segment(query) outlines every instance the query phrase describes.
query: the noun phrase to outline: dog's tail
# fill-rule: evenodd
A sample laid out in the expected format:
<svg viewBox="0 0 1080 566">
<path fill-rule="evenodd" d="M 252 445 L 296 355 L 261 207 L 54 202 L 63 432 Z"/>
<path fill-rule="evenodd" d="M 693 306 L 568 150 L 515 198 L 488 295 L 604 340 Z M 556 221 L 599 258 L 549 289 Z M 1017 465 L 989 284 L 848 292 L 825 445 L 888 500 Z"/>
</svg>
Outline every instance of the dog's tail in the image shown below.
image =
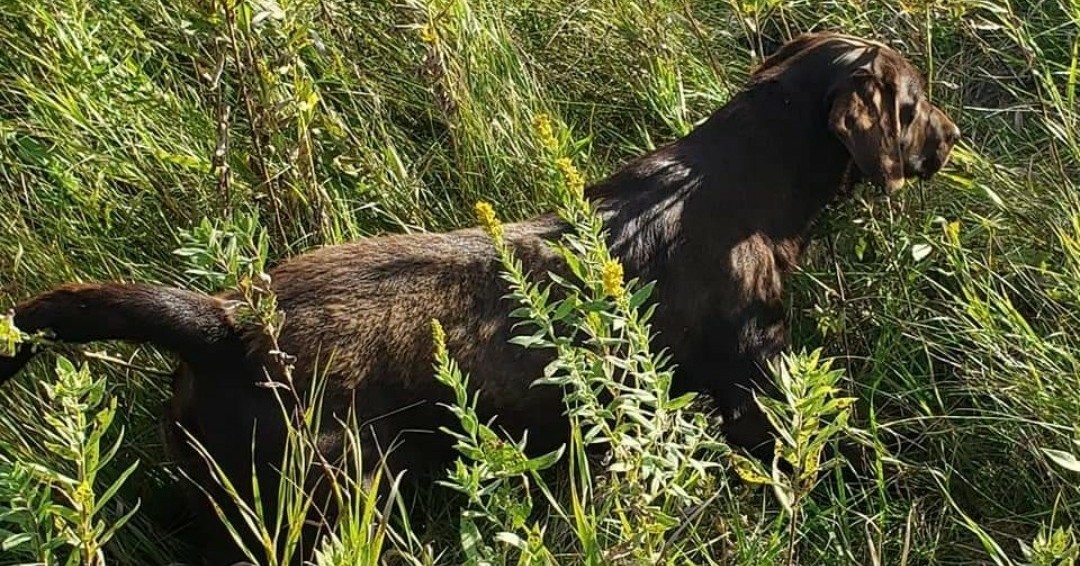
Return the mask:
<svg viewBox="0 0 1080 566">
<path fill-rule="evenodd" d="M 226 301 L 215 297 L 174 288 L 135 284 L 104 283 L 64 285 L 15 306 L 14 323 L 23 332 L 49 331 L 58 342 L 83 343 L 104 340 L 121 340 L 155 345 L 178 354 L 184 362 L 195 363 L 221 355 L 237 346 L 239 338 Z M 10 379 L 28 363 L 35 353 L 30 344 L 21 344 L 14 357 L 0 356 L 0 385 Z"/>
</svg>

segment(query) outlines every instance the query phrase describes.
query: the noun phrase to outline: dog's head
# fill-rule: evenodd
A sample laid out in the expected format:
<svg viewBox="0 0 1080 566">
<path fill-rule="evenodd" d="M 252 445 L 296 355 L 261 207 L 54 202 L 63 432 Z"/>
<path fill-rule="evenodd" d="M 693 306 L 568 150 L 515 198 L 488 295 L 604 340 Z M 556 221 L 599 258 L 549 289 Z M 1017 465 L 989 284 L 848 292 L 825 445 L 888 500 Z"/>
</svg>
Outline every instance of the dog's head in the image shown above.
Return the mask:
<svg viewBox="0 0 1080 566">
<path fill-rule="evenodd" d="M 829 128 L 846 148 L 862 177 L 890 192 L 901 188 L 907 178 L 928 179 L 944 166 L 953 147 L 961 137 L 959 129 L 942 110 L 930 103 L 925 93 L 926 81 L 922 74 L 896 51 L 882 44 L 853 37 L 831 33 L 816 33 L 799 36 L 786 44 L 768 59 L 755 74 L 779 79 L 786 75 L 806 80 L 814 76 L 823 87 Z"/>
</svg>

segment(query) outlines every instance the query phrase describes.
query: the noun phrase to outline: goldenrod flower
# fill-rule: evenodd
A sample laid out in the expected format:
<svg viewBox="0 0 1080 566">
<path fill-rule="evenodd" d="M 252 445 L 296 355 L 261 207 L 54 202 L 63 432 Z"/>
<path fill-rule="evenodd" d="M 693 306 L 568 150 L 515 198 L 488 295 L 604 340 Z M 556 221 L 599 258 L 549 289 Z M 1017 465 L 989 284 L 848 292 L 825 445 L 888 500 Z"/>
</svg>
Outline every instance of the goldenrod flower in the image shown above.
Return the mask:
<svg viewBox="0 0 1080 566">
<path fill-rule="evenodd" d="M 474 206 L 474 210 L 478 220 L 481 225 L 491 238 L 498 242 L 502 241 L 504 232 L 501 223 L 496 216 L 495 212 L 491 204 L 485 201 L 478 201 Z"/>
<path fill-rule="evenodd" d="M 73 502 L 80 507 L 85 506 L 93 502 L 94 498 L 94 492 L 89 482 L 85 480 L 78 484 L 72 495 Z"/>
<path fill-rule="evenodd" d="M 583 194 L 584 188 L 584 178 L 569 158 L 563 157 L 556 160 L 555 165 L 562 175 L 571 194 L 579 196 Z"/>
<path fill-rule="evenodd" d="M 535 116 L 533 120 L 533 128 L 542 146 L 552 151 L 556 150 L 558 144 L 549 116 L 543 112 Z"/>
<path fill-rule="evenodd" d="M 429 45 L 435 45 L 438 41 L 438 35 L 434 26 L 429 23 L 426 23 L 418 29 L 421 41 Z"/>
<path fill-rule="evenodd" d="M 446 353 L 446 334 L 439 320 L 437 319 L 432 319 L 431 323 L 433 339 L 435 347 L 435 353 L 437 358 L 443 357 Z"/>
<path fill-rule="evenodd" d="M 14 324 L 14 314 L 0 316 L 0 356 L 13 357 L 17 354 L 18 346 L 23 340 L 22 334 Z"/>
<path fill-rule="evenodd" d="M 950 243 L 954 245 L 959 245 L 959 235 L 961 226 L 959 221 L 955 221 L 947 224 L 945 229 L 946 235 Z"/>
<path fill-rule="evenodd" d="M 612 259 L 605 262 L 601 271 L 603 289 L 606 295 L 616 299 L 621 299 L 625 293 L 625 289 L 623 285 L 623 280 L 624 274 L 622 265 L 616 260 Z"/>
</svg>

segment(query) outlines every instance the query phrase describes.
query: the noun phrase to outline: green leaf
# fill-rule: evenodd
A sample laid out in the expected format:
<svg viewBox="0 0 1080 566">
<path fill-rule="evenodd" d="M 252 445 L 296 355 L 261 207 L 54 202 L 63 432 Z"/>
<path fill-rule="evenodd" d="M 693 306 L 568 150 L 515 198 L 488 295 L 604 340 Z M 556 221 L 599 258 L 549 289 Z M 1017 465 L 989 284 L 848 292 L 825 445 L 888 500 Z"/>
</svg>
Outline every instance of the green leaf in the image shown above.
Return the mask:
<svg viewBox="0 0 1080 566">
<path fill-rule="evenodd" d="M 462 549 L 465 555 L 473 561 L 478 561 L 483 559 L 486 555 L 483 539 L 475 523 L 470 519 L 466 517 L 462 517 L 460 524 L 460 529 L 459 533 Z"/>
<path fill-rule="evenodd" d="M 546 345 L 547 344 L 542 335 L 535 335 L 521 335 L 512 337 L 508 341 L 509 343 L 527 348 L 534 348 Z"/>
<path fill-rule="evenodd" d="M 541 456 L 530 459 L 528 467 L 530 470 L 537 471 L 545 470 L 556 464 L 561 458 L 565 449 L 565 446 L 561 446 L 556 450 Z"/>
<path fill-rule="evenodd" d="M 911 251 L 912 256 L 915 261 L 920 261 L 926 258 L 932 251 L 932 247 L 928 244 L 916 244 L 912 246 Z"/>
<path fill-rule="evenodd" d="M 138 466 L 137 460 L 121 474 L 106 491 L 99 496 L 91 514 L 97 515 L 104 507 L 116 494 L 123 485 Z"/>
<path fill-rule="evenodd" d="M 862 236 L 860 236 L 857 241 L 855 247 L 855 252 L 856 258 L 860 261 L 864 260 L 865 253 L 868 247 L 868 244 L 866 238 Z"/>
<path fill-rule="evenodd" d="M 1053 449 L 1042 449 L 1042 452 L 1056 464 L 1061 467 L 1072 472 L 1080 473 L 1080 462 L 1075 455 L 1064 451 Z"/>
<path fill-rule="evenodd" d="M 746 457 L 740 454 L 732 452 L 730 455 L 735 471 L 745 482 L 760 485 L 772 485 L 774 482 L 758 461 Z"/>
<path fill-rule="evenodd" d="M 633 293 L 629 300 L 629 305 L 631 309 L 636 309 L 646 302 L 650 296 L 655 286 L 655 281 L 651 281 Z"/>
<path fill-rule="evenodd" d="M 551 319 L 555 321 L 561 321 L 566 319 L 574 309 L 578 306 L 579 302 L 576 296 L 572 295 L 557 303 L 554 313 L 551 315 Z"/>
<path fill-rule="evenodd" d="M 503 543 L 515 548 L 523 550 L 527 546 L 526 541 L 516 534 L 508 532 L 499 532 L 493 537 L 497 541 Z"/>
<path fill-rule="evenodd" d="M 523 318 L 528 319 L 531 314 L 531 310 L 527 307 L 520 307 L 515 309 L 508 315 L 512 318 Z"/>
<path fill-rule="evenodd" d="M 570 253 L 566 253 L 564 256 L 568 266 L 575 277 L 579 280 L 584 281 L 586 278 L 583 273 L 581 261 L 578 257 Z"/>
<path fill-rule="evenodd" d="M 793 497 L 788 487 L 775 481 L 772 485 L 774 493 L 777 499 L 786 512 L 790 515 L 793 510 Z"/>
<path fill-rule="evenodd" d="M 17 533 L 0 540 L 0 551 L 7 552 L 15 548 L 33 540 L 33 535 L 29 533 Z"/>
</svg>

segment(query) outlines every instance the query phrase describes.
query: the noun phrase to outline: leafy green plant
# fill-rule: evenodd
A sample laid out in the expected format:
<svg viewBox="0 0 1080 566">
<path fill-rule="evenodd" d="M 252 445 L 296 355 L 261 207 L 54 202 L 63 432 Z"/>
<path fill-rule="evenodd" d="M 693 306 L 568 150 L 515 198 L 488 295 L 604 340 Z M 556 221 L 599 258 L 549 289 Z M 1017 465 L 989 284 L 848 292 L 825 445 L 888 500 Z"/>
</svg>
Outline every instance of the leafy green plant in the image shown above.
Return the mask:
<svg viewBox="0 0 1080 566">
<path fill-rule="evenodd" d="M 1042 529 L 1030 545 L 1021 543 L 1022 551 L 1025 558 L 1031 566 L 1055 566 L 1067 564 L 1074 564 L 1080 561 L 1080 541 L 1078 541 L 1071 528 L 1058 528 L 1054 529 Z"/>
<path fill-rule="evenodd" d="M 559 213 L 571 228 L 560 242 L 552 242 L 575 280 L 551 273 L 546 284 L 530 282 L 490 204 L 477 203 L 477 216 L 492 239 L 510 287 L 509 296 L 522 306 L 511 315 L 522 319 L 521 328 L 533 329 L 512 339 L 519 347 L 552 349 L 555 356 L 535 385 L 562 388 L 571 425 L 570 465 L 574 472 L 569 509 L 552 500 L 559 516 L 568 521 L 586 563 L 663 560 L 668 534 L 679 525 L 679 514 L 702 502 L 701 494 L 714 484 L 708 469 L 717 467 L 713 456 L 725 447 L 709 434 L 701 416 L 686 410 L 694 396 L 670 396 L 672 374 L 666 357 L 651 352 L 648 321 L 652 308 L 640 313 L 652 286 L 623 281 L 622 266 L 608 253 L 602 222 L 583 195 L 584 179 L 568 157 L 558 156 L 559 144 L 549 117 L 541 115 L 533 121 L 541 145 L 553 154 L 551 165 L 561 180 Z M 506 476 L 542 483 L 534 474 L 559 458 L 558 452 L 534 459 L 524 457 L 524 445 L 500 441 L 491 429 L 477 423 L 464 384 L 440 344 L 437 348 L 440 380 L 454 388 L 457 401 L 452 408 L 466 431 L 456 435 L 459 450 L 472 466 L 460 463 L 451 472 L 451 484 L 470 495 L 474 513 L 508 529 L 496 536 L 512 542 L 530 557 L 548 556 L 538 548 L 540 529 L 533 526 L 521 537 L 532 501 L 518 494 L 517 504 L 507 504 L 520 489 L 504 488 Z M 602 468 L 596 470 L 587 450 L 602 445 L 609 455 Z M 462 525 L 472 540 L 479 534 L 468 515 Z M 483 541 L 474 541 L 466 548 L 483 548 Z"/>
<path fill-rule="evenodd" d="M 209 465 L 212 479 L 229 500 L 221 501 L 204 489 L 223 525 L 250 561 L 269 565 L 292 564 L 302 547 L 306 526 L 316 505 L 332 503 L 338 512 L 333 523 L 322 522 L 323 538 L 318 544 L 313 559 L 319 566 L 363 564 L 378 564 L 387 540 L 413 545 L 413 538 L 395 539 L 388 522 L 395 502 L 397 478 L 386 478 L 378 467 L 368 483 L 353 475 L 364 469 L 359 426 L 352 414 L 343 420 L 327 421 L 320 412 L 325 376 L 315 375 L 304 392 L 298 389 L 292 379 L 293 357 L 279 348 L 277 340 L 285 315 L 277 310 L 269 276 L 263 270 L 267 257 L 268 234 L 249 216 L 240 216 L 235 223 L 221 230 L 205 222 L 185 236 L 186 246 L 175 252 L 190 262 L 189 273 L 206 278 L 213 284 L 231 285 L 241 293 L 234 308 L 239 320 L 263 330 L 271 345 L 271 359 L 282 379 L 264 383 L 278 401 L 286 427 L 286 442 L 281 462 L 274 467 L 281 475 L 276 483 L 275 509 L 265 509 L 257 495 L 269 486 L 260 486 L 258 474 L 252 473 L 248 487 L 236 484 L 237 478 L 229 478 L 195 437 L 189 437 L 192 444 Z M 320 429 L 328 424 L 344 430 L 344 450 L 337 466 L 331 465 L 319 447 Z M 315 501 L 309 489 L 315 477 L 328 487 L 330 501 Z M 384 481 L 390 481 L 387 500 L 380 502 L 378 497 Z M 256 494 L 255 501 L 244 500 L 244 493 Z M 237 513 L 227 513 L 226 504 Z"/>
<path fill-rule="evenodd" d="M 843 30 L 896 45 L 928 76 L 928 95 L 959 122 L 964 140 L 941 175 L 886 198 L 863 191 L 822 219 L 800 268 L 790 279 L 792 342 L 844 370 L 840 386 L 864 408 L 852 421 L 871 430 L 904 466 L 865 485 L 818 486 L 800 504 L 795 557 L 807 564 L 1033 563 L 1021 546 L 1066 549 L 1080 512 L 1080 487 L 1071 468 L 1080 386 L 1080 252 L 1077 154 L 1080 21 L 1075 0 L 931 0 L 892 2 L 765 0 L 723 2 L 692 0 L 494 2 L 489 0 L 228 0 L 132 1 L 0 0 L 0 311 L 49 286 L 73 280 L 191 281 L 207 291 L 251 285 L 239 308 L 255 323 L 280 321 L 254 258 L 269 264 L 314 245 L 393 231 L 439 230 L 469 224 L 480 198 L 515 221 L 562 202 L 565 178 L 555 160 L 583 168 L 579 175 L 595 179 L 699 122 L 743 85 L 750 69 L 780 41 L 811 28 Z M 675 561 L 770 566 L 788 557 L 790 518 L 772 490 L 748 489 L 719 475 L 667 534 L 661 554 Z M 107 379 L 119 407 L 106 440 L 122 428 L 129 440 L 96 477 L 99 495 L 137 459 L 142 462 L 103 510 L 112 513 L 176 485 L 156 432 L 170 363 L 151 349 L 110 345 L 111 364 L 89 354 L 91 375 Z M 606 505 L 608 460 L 577 466 L 594 427 L 583 420 L 562 456 L 575 479 L 550 513 L 535 499 L 532 518 L 516 535 L 525 541 L 534 526 L 560 563 L 600 562 L 618 546 L 620 513 L 646 525 L 653 512 Z M 45 355 L 1 391 L 0 452 L 7 460 L 5 494 L 31 495 L 36 476 L 15 467 L 33 462 L 69 475 L 70 464 L 41 445 L 55 431 L 42 417 L 53 406 L 38 384 L 57 381 Z M 386 541 L 423 561 L 454 562 L 462 551 L 452 509 L 434 502 L 432 525 L 406 524 L 387 531 Z M 184 560 L 166 529 L 152 526 L 150 497 L 107 545 L 114 562 L 167 563 Z M 557 335 L 596 352 L 615 300 L 593 308 L 593 289 L 570 271 L 561 275 L 601 320 L 587 331 L 575 329 L 577 314 L 556 325 Z M 41 548 L 46 525 L 4 523 L 16 547 L 0 551 L 0 563 L 19 563 L 68 552 Z M 362 512 L 338 527 L 324 560 L 366 553 Z M 47 515 L 53 491 L 41 490 L 33 497 L 0 501 L 20 517 Z M 550 306 L 576 293 L 539 273 L 530 274 Z M 619 452 L 621 461 L 644 463 L 666 453 L 649 450 Z M 551 146 L 532 121 L 540 112 L 550 117 Z M 640 483 L 633 465 L 618 478 L 618 491 Z M 500 552 L 510 547 L 495 540 L 480 517 L 481 538 Z M 605 264 L 593 255 L 583 270 L 591 281 Z M 18 335 L 0 330 L 0 350 L 10 350 Z M 174 259 L 177 245 L 207 256 Z M 660 537 L 649 533 L 631 544 L 655 545 Z M 612 396 L 597 378 L 601 408 Z M 625 285 L 630 298 L 646 285 Z M 532 479 L 533 497 L 548 497 Z"/>
<path fill-rule="evenodd" d="M 86 367 L 77 368 L 65 358 L 57 358 L 56 381 L 41 385 L 50 410 L 41 415 L 50 428 L 42 442 L 45 452 L 38 461 L 19 461 L 0 454 L 0 548 L 48 564 L 105 566 L 107 545 L 139 509 L 137 505 L 127 510 L 118 510 L 109 504 L 138 465 L 132 464 L 107 486 L 98 486 L 98 475 L 109 464 L 120 448 L 123 435 L 107 443 L 104 439 L 114 421 L 117 408 L 116 399 L 107 397 L 104 378 L 93 378 Z"/>
<path fill-rule="evenodd" d="M 779 397 L 756 396 L 756 402 L 778 434 L 771 470 L 766 470 L 761 462 L 733 453 L 736 469 L 745 481 L 770 485 L 788 518 L 788 539 L 786 563 L 796 564 L 795 552 L 805 500 L 820 480 L 822 471 L 840 462 L 840 455 L 823 459 L 826 448 L 844 433 L 849 432 L 850 406 L 856 399 L 849 397 L 838 397 L 838 384 L 844 372 L 832 369 L 832 360 L 822 359 L 820 349 L 807 354 L 795 355 L 783 354 L 772 368 Z M 786 464 L 790 471 L 783 471 L 781 464 Z"/>
<path fill-rule="evenodd" d="M 550 491 L 539 473 L 555 464 L 562 455 L 562 449 L 532 459 L 525 454 L 527 438 L 516 441 L 505 439 L 488 424 L 481 421 L 475 410 L 476 400 L 468 391 L 468 377 L 462 373 L 447 351 L 444 332 L 438 320 L 432 322 L 435 351 L 436 379 L 454 391 L 454 402 L 446 406 L 458 420 L 460 430 L 444 428 L 443 432 L 454 438 L 455 448 L 461 455 L 441 483 L 463 494 L 469 499 L 460 517 L 460 543 L 467 564 L 502 564 L 512 562 L 520 564 L 558 564 L 544 544 L 542 526 L 530 523 L 534 507 L 532 488 L 534 484 L 550 497 Z M 517 560 L 510 559 L 512 554 L 518 554 Z"/>
</svg>

